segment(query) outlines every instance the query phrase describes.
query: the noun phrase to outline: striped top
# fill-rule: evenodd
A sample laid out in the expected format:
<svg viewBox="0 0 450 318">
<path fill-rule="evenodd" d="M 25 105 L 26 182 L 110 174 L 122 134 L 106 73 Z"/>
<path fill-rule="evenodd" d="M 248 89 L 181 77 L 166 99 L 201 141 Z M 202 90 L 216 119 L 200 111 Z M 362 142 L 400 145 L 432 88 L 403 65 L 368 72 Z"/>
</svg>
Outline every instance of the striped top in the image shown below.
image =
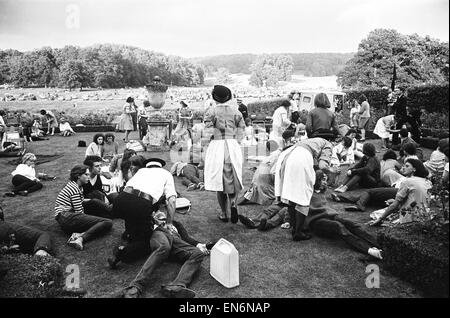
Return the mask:
<svg viewBox="0 0 450 318">
<path fill-rule="evenodd" d="M 82 203 L 84 198 L 83 195 L 83 190 L 79 187 L 77 183 L 73 181 L 69 181 L 65 187 L 61 190 L 57 197 L 55 205 L 55 216 L 62 212 L 67 212 L 84 213 L 84 209 Z"/>
</svg>

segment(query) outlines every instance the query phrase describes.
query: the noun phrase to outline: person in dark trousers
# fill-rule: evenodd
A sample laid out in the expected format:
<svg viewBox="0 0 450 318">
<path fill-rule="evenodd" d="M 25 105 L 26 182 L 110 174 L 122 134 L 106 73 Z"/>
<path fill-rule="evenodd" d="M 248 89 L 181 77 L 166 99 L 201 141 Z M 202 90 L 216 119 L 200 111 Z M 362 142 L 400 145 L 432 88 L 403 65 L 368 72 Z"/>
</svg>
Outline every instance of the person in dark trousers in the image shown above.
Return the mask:
<svg viewBox="0 0 450 318">
<path fill-rule="evenodd" d="M 12 197 L 18 194 L 18 195 L 27 196 L 28 194 L 42 189 L 43 185 L 40 181 L 37 176 L 43 176 L 43 174 L 37 174 L 35 170 L 35 166 L 37 158 L 33 153 L 27 153 L 22 156 L 22 163 L 17 166 L 15 170 L 11 173 L 13 176 L 12 181 L 13 187 L 14 185 L 13 191 L 5 193 L 5 196 Z"/>
<path fill-rule="evenodd" d="M 148 241 L 139 241 L 134 244 L 123 245 L 122 244 L 114 248 L 113 253 L 113 257 L 108 258 L 108 263 L 111 269 L 116 269 L 119 262 L 129 263 L 133 262 L 145 256 L 148 256 L 151 252 L 151 248 Z M 191 245 L 196 247 L 206 255 L 208 255 L 210 251 L 215 244 L 215 242 L 202 243 L 195 239 L 190 236 L 185 228 L 181 223 L 174 220 L 172 224 L 173 224 L 182 240 Z M 164 221 L 166 217 L 164 213 L 159 211 L 153 215 L 153 222 L 160 222 Z"/>
<path fill-rule="evenodd" d="M 41 231 L 36 229 L 5 221 L 4 218 L 4 214 L 2 209 L 0 206 L 0 243 L 6 244 L 8 249 L 11 249 L 25 253 L 29 253 L 40 256 L 48 256 L 52 254 L 52 244 L 50 235 L 46 232 Z"/>
<path fill-rule="evenodd" d="M 369 188 L 373 188 L 377 186 L 380 180 L 380 163 L 376 156 L 376 150 L 374 145 L 370 143 L 364 143 L 363 148 L 363 156 L 358 163 L 348 170 L 347 175 L 342 185 L 334 191 L 343 193 L 350 189 L 358 183 L 361 187 Z"/>
<path fill-rule="evenodd" d="M 399 145 L 399 153 L 400 157 L 404 157 L 405 155 L 404 150 L 405 152 L 405 146 L 408 144 L 413 144 L 416 148 L 416 154 L 419 160 L 423 161 L 423 152 L 420 146 L 415 140 L 410 137 L 409 136 L 408 129 L 404 128 L 402 128 L 399 133 L 400 135 L 400 139 L 401 141 Z"/>
<path fill-rule="evenodd" d="M 248 109 L 246 105 L 242 103 L 242 101 L 241 99 L 237 99 L 238 109 L 242 114 L 244 121 L 248 118 Z"/>
<path fill-rule="evenodd" d="M 175 162 L 170 171 L 174 175 L 182 177 L 182 184 L 186 186 L 188 191 L 191 191 L 197 189 L 204 190 L 204 183 L 201 178 L 199 168 L 194 165 L 187 163 L 179 162 Z"/>
<path fill-rule="evenodd" d="M 204 255 L 200 249 L 187 243 L 182 240 L 173 224 L 173 219 L 175 212 L 175 202 L 177 194 L 175 188 L 173 177 L 170 172 L 164 169 L 165 161 L 158 158 L 150 158 L 145 161 L 146 168 L 139 169 L 127 183 L 127 185 L 115 201 L 114 208 L 119 216 L 125 220 L 126 236 L 130 242 L 127 246 L 129 252 L 133 248 L 140 248 L 137 244 L 141 245 L 149 242 L 151 254 L 133 281 L 123 291 L 123 297 L 128 298 L 137 298 L 141 296 L 154 270 L 171 255 L 184 263 L 176 279 L 170 283 L 162 287 L 162 294 L 168 297 L 194 297 L 196 293 L 186 287 L 200 267 Z M 168 212 L 165 220 L 159 224 L 154 221 L 152 212 L 156 212 L 163 197 L 166 202 Z"/>
<path fill-rule="evenodd" d="M 85 243 L 91 240 L 95 237 L 110 231 L 113 225 L 111 220 L 91 215 L 87 215 L 84 211 L 83 202 L 91 200 L 84 198 L 82 186 L 88 182 L 90 173 L 87 166 L 77 165 L 70 170 L 70 180 L 57 196 L 55 207 L 55 219 L 58 223 L 64 232 L 71 235 L 67 243 L 71 246 L 79 250 L 83 250 Z"/>
<path fill-rule="evenodd" d="M 101 168 L 103 161 L 101 157 L 97 156 L 87 156 L 84 161 L 83 164 L 89 168 L 89 181 L 83 185 L 83 195 L 90 200 L 82 203 L 86 214 L 109 218 L 113 218 L 112 211 L 112 204 L 115 198 L 119 194 L 115 193 L 108 195 L 104 192 L 101 176 Z"/>
</svg>

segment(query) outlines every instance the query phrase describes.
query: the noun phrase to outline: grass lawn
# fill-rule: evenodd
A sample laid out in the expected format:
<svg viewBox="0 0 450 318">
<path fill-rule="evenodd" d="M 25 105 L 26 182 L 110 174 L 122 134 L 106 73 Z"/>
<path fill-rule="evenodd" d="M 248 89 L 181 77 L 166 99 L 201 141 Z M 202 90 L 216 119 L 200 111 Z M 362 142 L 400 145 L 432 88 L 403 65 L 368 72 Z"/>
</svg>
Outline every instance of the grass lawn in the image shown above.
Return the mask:
<svg viewBox="0 0 450 318">
<path fill-rule="evenodd" d="M 344 242 L 324 239 L 314 236 L 311 240 L 303 242 L 293 242 L 288 230 L 277 228 L 267 232 L 246 229 L 242 224 L 222 223 L 216 216 L 219 210 L 215 192 L 188 192 L 178 179 L 176 182 L 177 191 L 193 202 L 191 213 L 186 215 L 177 214 L 175 218 L 183 223 L 191 235 L 202 241 L 224 238 L 233 243 L 239 252 L 240 270 L 240 286 L 230 289 L 224 287 L 209 275 L 209 257 L 205 258 L 197 277 L 190 287 L 197 292 L 197 297 L 221 297 L 228 298 L 251 297 L 420 297 L 420 293 L 409 284 L 402 281 L 383 270 L 381 261 L 376 262 L 381 268 L 380 289 L 370 289 L 366 287 L 366 266 L 371 263 L 364 255 L 350 249 Z M 87 244 L 84 251 L 78 251 L 66 245 L 67 237 L 60 229 L 54 218 L 53 208 L 56 197 L 67 181 L 69 170 L 76 164 L 83 163 L 85 148 L 77 148 L 78 140 L 83 139 L 89 143 L 94 133 L 80 133 L 73 137 L 65 138 L 55 135 L 48 140 L 27 144 L 28 151 L 39 155 L 59 153 L 65 154 L 62 158 L 36 166 L 37 170 L 58 176 L 57 180 L 44 182 L 44 189 L 25 197 L 1 198 L 6 220 L 34 227 L 50 232 L 53 238 L 56 255 L 64 266 L 70 264 L 78 264 L 80 268 L 81 287 L 88 289 L 87 297 L 112 297 L 128 284 L 138 272 L 145 259 L 132 264 L 122 264 L 118 270 L 113 271 L 108 268 L 106 260 L 114 246 L 118 244 L 124 228 L 122 220 L 114 220 L 113 230 L 108 234 Z M 176 278 L 180 265 L 169 262 L 160 267 L 154 274 L 146 293 L 146 297 L 161 297 L 159 291 L 161 285 Z M 9 191 L 11 179 L 10 173 L 15 167 L 7 163 L 12 158 L 0 158 L 0 194 Z M 244 163 L 244 183 L 247 187 L 251 183 L 252 173 L 248 168 L 252 163 Z M 369 221 L 369 213 L 354 213 L 344 212 L 351 218 L 365 221 Z M 240 207 L 241 214 L 251 214 L 262 208 L 256 205 Z M 169 153 L 145 153 L 145 157 L 156 156 L 169 160 Z M 328 201 L 336 210 L 343 211 L 343 205 Z M 374 141 L 379 149 L 380 140 Z M 137 133 L 133 132 L 132 137 L 137 138 Z M 120 132 L 117 139 L 122 140 Z M 121 151 L 125 147 L 122 142 Z M 168 162 L 167 169 L 172 165 Z"/>
</svg>

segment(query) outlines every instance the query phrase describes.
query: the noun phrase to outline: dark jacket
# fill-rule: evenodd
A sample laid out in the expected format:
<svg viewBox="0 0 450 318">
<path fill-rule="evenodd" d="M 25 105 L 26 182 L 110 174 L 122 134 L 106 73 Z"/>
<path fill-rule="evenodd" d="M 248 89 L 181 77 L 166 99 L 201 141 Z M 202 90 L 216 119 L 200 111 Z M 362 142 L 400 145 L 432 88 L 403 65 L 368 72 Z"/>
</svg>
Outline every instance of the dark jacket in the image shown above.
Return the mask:
<svg viewBox="0 0 450 318">
<path fill-rule="evenodd" d="M 352 168 L 351 169 L 352 175 L 368 175 L 372 176 L 375 180 L 379 181 L 380 179 L 380 163 L 377 157 L 376 156 L 370 157 L 364 155 L 358 163 Z"/>
<path fill-rule="evenodd" d="M 339 134 L 338 126 L 337 122 L 335 118 L 335 114 L 329 110 L 325 108 L 318 107 L 309 112 L 307 119 L 306 128 L 307 133 L 310 138 L 314 137 L 318 132 L 325 132 L 327 131 L 332 132 L 335 134 Z"/>
</svg>

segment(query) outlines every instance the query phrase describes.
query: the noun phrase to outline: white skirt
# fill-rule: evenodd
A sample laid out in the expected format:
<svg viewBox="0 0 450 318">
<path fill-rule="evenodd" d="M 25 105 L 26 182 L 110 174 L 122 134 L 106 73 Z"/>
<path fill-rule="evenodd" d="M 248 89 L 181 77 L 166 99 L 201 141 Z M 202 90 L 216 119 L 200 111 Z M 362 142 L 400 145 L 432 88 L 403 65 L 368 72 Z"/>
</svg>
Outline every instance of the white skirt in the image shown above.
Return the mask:
<svg viewBox="0 0 450 318">
<path fill-rule="evenodd" d="M 382 118 L 380 118 L 377 122 L 375 127 L 373 133 L 379 136 L 380 138 L 385 139 L 390 137 L 391 135 L 387 130 Z"/>
<path fill-rule="evenodd" d="M 293 146 L 280 154 L 280 156 L 276 164 L 275 177 L 275 196 L 281 198 L 282 202 L 286 203 L 289 201 L 301 206 L 309 206 L 312 195 L 313 195 L 315 179 L 314 162 L 312 155 L 308 150 L 300 146 Z"/>
<path fill-rule="evenodd" d="M 204 174 L 204 180 L 205 190 L 214 191 L 224 191 L 223 180 L 223 172 L 225 156 L 225 143 L 227 143 L 231 163 L 235 171 L 241 188 L 243 187 L 242 176 L 243 159 L 241 147 L 237 141 L 233 139 L 227 139 L 225 140 L 212 140 L 209 144 L 205 155 Z"/>
</svg>

